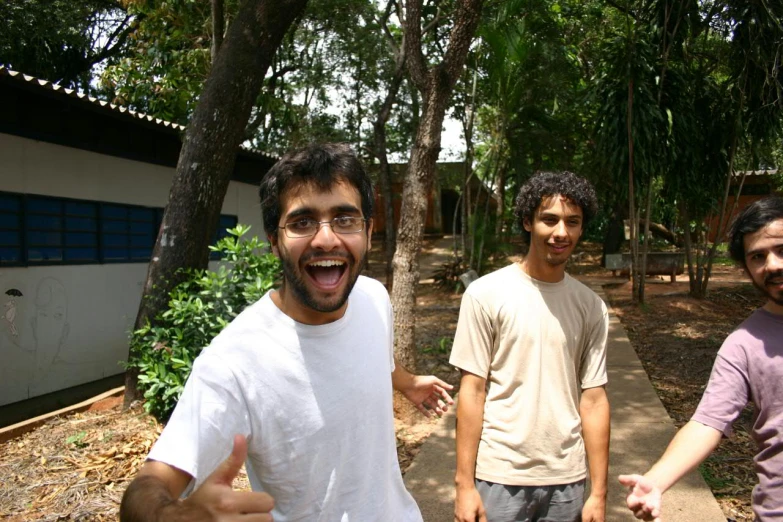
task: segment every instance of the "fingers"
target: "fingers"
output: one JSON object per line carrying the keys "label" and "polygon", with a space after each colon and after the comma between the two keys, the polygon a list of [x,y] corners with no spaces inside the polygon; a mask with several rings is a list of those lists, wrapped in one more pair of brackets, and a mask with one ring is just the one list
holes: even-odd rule
{"label": "fingers", "polygon": [[621,484],[627,487],[634,487],[641,481],[643,477],[637,474],[630,474],[628,475],[621,475],[617,478]]}
{"label": "fingers", "polygon": [[440,400],[441,398],[450,405],[452,405],[454,402],[452,398],[448,392],[454,388],[453,386],[441,380],[436,378],[436,382],[434,385],[435,393]]}
{"label": "fingers", "polygon": [[205,482],[217,483],[230,486],[238,474],[247,457],[247,442],[245,436],[241,435],[235,435],[234,438],[232,451],[228,458],[222,463],[218,467],[206,480]]}
{"label": "fingers", "polygon": [[262,514],[271,512],[274,507],[274,500],[269,494],[261,492],[241,491],[235,491],[226,496],[223,501],[224,506],[227,506],[229,512],[247,514]]}
{"label": "fingers", "polygon": [[429,409],[425,406],[425,402],[420,404],[416,405],[416,407],[425,417],[430,418],[432,414],[431,413]]}

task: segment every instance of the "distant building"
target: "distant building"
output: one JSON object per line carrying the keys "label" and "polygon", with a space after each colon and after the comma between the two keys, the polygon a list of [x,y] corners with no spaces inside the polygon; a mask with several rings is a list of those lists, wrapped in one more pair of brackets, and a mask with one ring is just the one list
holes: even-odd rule
{"label": "distant building", "polygon": [[[461,186],[464,174],[465,162],[440,162],[436,164],[437,172],[431,193],[428,196],[428,207],[425,222],[425,234],[441,235],[454,233],[454,215],[460,196],[463,191]],[[407,163],[390,164],[392,172],[392,195],[394,206],[394,214],[395,224],[399,223],[404,180],[408,167]],[[384,235],[385,227],[385,203],[381,190],[381,185],[378,179],[378,166],[374,165],[370,170],[374,178],[375,191],[376,195],[375,201],[374,234]],[[477,197],[481,200],[480,205],[481,210],[490,194],[490,212],[494,213],[498,205],[498,197],[487,188],[477,177],[473,176],[469,183],[472,204],[475,205]],[[457,234],[461,226],[461,213],[456,216]]]}
{"label": "distant building", "polygon": [[[98,381],[121,383],[124,370],[119,363],[127,358],[129,334],[136,316],[149,261],[178,160],[183,127],[90,98],[67,89],[0,67],[0,97],[4,101],[0,117],[0,298],[4,299],[0,313],[0,406]],[[243,150],[238,153],[235,169],[223,204],[219,231],[240,222],[252,225],[254,234],[263,234],[256,184],[277,159],[263,154]],[[7,423],[0,410],[0,426]]]}
{"label": "distant building", "polygon": [[[776,169],[761,169],[753,171],[740,171],[735,173],[732,179],[726,211],[731,213],[728,220],[724,219],[724,234],[741,209],[754,201],[773,194],[783,195],[783,174]],[[717,231],[719,216],[713,216],[710,222],[710,228],[709,241],[714,242]],[[737,202],[737,193],[742,183],[741,192]]]}

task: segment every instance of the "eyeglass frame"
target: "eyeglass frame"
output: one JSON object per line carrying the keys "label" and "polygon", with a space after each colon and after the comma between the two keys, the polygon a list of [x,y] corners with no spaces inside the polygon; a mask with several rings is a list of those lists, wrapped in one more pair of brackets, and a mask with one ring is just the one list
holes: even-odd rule
{"label": "eyeglass frame", "polygon": [[[363,232],[366,227],[366,223],[371,219],[369,218],[354,216],[336,216],[330,220],[324,221],[318,221],[312,220],[318,225],[312,234],[308,235],[293,236],[289,235],[289,231],[288,226],[296,223],[299,221],[292,221],[287,223],[282,226],[278,226],[278,229],[283,229],[286,236],[290,239],[301,239],[314,237],[320,230],[323,225],[328,224],[333,233],[343,235],[357,234]],[[362,225],[360,229],[352,232],[339,232],[334,229],[334,224],[335,220],[344,218],[359,219]]]}

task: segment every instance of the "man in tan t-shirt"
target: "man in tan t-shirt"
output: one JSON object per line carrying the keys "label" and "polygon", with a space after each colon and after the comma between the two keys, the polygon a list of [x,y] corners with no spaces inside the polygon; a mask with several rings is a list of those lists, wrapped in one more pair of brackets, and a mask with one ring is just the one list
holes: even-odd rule
{"label": "man in tan t-shirt", "polygon": [[[608,317],[605,304],[594,292],[565,273],[565,265],[584,229],[598,208],[594,190],[588,181],[569,172],[536,174],[519,190],[516,213],[530,248],[524,260],[486,275],[470,285],[463,298],[450,362],[462,370],[458,408],[455,522],[477,522],[545,521],[550,522],[605,521],[610,409],[605,390]],[[588,462],[592,487],[587,500],[583,500]]]}

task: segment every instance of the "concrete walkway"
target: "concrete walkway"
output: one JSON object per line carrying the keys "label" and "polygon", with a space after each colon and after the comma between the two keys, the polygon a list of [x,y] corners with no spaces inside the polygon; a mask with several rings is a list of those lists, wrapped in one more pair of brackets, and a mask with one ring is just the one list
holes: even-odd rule
{"label": "concrete walkway", "polygon": [[[652,386],[619,320],[610,309],[610,325],[607,363],[609,380],[607,389],[612,409],[607,522],[636,520],[625,506],[625,491],[615,478],[621,473],[644,473],[663,452],[676,431],[672,422]],[[436,429],[424,443],[419,454],[405,475],[406,486],[419,504],[425,522],[453,522],[456,406],[439,423]],[[663,518],[665,522],[725,522],[726,519],[707,485],[697,472],[692,472],[665,494]],[[607,301],[600,287],[593,287],[596,292]]]}

